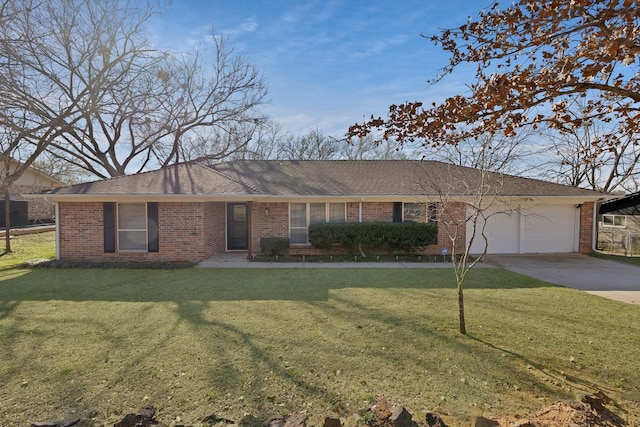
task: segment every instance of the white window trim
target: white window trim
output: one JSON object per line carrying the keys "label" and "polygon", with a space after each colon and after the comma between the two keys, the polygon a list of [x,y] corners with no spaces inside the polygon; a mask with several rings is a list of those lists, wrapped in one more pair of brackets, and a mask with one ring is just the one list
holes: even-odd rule
{"label": "white window trim", "polygon": [[[310,224],[311,216],[311,204],[325,204],[325,223],[330,223],[330,207],[329,209],[330,204],[340,203],[344,205],[344,222],[348,221],[347,220],[347,203],[338,201],[337,202],[329,201],[325,202],[319,201],[315,201],[311,202],[289,202],[289,238],[291,238],[291,229],[300,230],[304,229],[306,236],[306,243],[291,243],[292,246],[309,246],[310,244],[308,241],[308,229]],[[291,226],[291,204],[306,204],[306,227],[298,226]]]}
{"label": "white window trim", "polygon": [[[136,232],[145,231],[145,241],[148,242],[149,235],[148,226],[148,208],[147,203],[141,202],[133,202],[129,203],[116,203],[116,218],[117,228],[116,232],[117,250],[118,252],[125,253],[136,252],[141,253],[148,252],[148,243],[144,249],[120,249],[120,232]],[[135,229],[120,229],[120,205],[130,205],[132,204],[143,204],[145,209],[144,219],[145,223],[145,228]]]}
{"label": "white window trim", "polygon": [[[626,215],[605,214],[603,214],[602,217],[602,226],[605,228],[626,228]],[[620,217],[624,219],[624,225],[615,225],[615,219]],[[609,224],[605,224],[605,220],[603,219],[606,217],[611,217],[613,223]]]}
{"label": "white window trim", "polygon": [[[437,202],[427,201],[429,202],[402,202],[402,222],[405,222],[405,204],[419,204],[424,203],[425,207],[425,223],[438,223],[438,211],[439,207]],[[431,211],[429,206],[433,204],[435,207],[436,216],[431,221],[430,213]]]}

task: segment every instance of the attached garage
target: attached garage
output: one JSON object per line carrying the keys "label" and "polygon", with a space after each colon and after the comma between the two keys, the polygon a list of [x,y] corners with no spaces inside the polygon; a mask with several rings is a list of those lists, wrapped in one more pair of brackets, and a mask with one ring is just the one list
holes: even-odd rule
{"label": "attached garage", "polygon": [[[507,210],[503,209],[492,212],[486,223],[485,232],[488,242],[487,252],[495,254],[540,253],[565,253],[578,251],[578,237],[579,211],[574,203],[569,205],[540,205]],[[480,234],[481,222],[471,248],[471,253],[482,253],[484,248],[484,240]],[[472,225],[467,223],[467,243],[473,235]]]}

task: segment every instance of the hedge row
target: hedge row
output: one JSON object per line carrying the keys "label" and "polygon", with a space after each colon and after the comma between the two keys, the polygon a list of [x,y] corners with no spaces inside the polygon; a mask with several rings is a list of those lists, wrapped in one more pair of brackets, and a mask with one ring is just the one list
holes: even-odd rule
{"label": "hedge row", "polygon": [[437,235],[437,226],[433,223],[379,223],[352,223],[330,224],[313,224],[309,226],[308,233],[309,241],[314,247],[322,249],[329,249],[331,245],[338,244],[351,249],[361,245],[371,249],[379,249],[402,250],[411,252],[428,245],[436,243]]}

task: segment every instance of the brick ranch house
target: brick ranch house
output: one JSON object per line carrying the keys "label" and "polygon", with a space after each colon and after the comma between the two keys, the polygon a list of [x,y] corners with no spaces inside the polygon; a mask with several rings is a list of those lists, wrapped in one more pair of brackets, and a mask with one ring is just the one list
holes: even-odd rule
{"label": "brick ranch house", "polygon": [[[594,203],[608,196],[601,193],[538,180],[485,172],[434,161],[341,161],[234,161],[212,165],[184,163],[149,172],[55,189],[46,193],[56,204],[57,259],[95,261],[133,261],[194,262],[232,251],[245,252],[249,259],[260,251],[260,238],[265,237],[290,237],[292,255],[312,254],[320,252],[307,243],[307,228],[311,222],[334,222],[447,221],[458,224],[461,232],[456,244],[461,248],[472,236],[472,227],[465,223],[469,205],[480,186],[487,189],[485,200],[492,200],[494,215],[486,219],[488,253],[591,252],[594,240]],[[424,253],[439,253],[442,247],[451,248],[451,241],[439,225],[437,243],[424,248]],[[481,238],[476,238],[471,251],[482,252]]]}

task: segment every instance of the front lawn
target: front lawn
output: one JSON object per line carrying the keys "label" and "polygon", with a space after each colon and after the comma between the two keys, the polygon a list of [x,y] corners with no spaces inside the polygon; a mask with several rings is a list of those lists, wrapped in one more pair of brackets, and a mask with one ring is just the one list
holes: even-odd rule
{"label": "front lawn", "polygon": [[81,417],[85,426],[112,425],[125,414],[145,405],[155,405],[160,425],[199,424],[211,414],[247,425],[280,414],[303,411],[311,415],[309,425],[320,425],[325,416],[340,416],[349,426],[362,421],[360,410],[367,408],[377,393],[404,405],[421,421],[428,410],[446,414],[450,425],[463,425],[468,415],[529,414],[556,400],[573,400],[577,394],[602,390],[616,401],[631,426],[640,421],[640,373],[636,356],[640,345],[640,308],[548,284],[494,268],[472,271],[466,294],[469,336],[458,335],[456,297],[452,272],[446,269],[206,269],[166,270],[32,269],[13,267],[0,271],[0,426],[22,426],[34,421]]}

